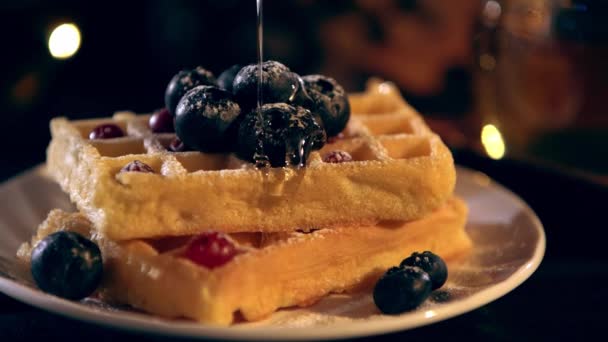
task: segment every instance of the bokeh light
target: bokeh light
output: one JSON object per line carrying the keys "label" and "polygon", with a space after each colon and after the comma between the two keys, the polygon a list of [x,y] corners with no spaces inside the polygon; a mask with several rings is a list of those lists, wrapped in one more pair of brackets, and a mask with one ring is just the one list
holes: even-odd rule
{"label": "bokeh light", "polygon": [[491,27],[496,26],[501,16],[502,12],[502,8],[499,2],[494,0],[490,0],[485,3],[483,10],[483,20],[486,25]]}
{"label": "bokeh light", "polygon": [[495,57],[490,54],[485,53],[480,55],[479,60],[479,66],[485,71],[491,71],[495,69],[496,65],[496,61]]}
{"label": "bokeh light", "polygon": [[495,125],[489,124],[483,126],[481,134],[481,141],[488,156],[493,159],[500,159],[504,157],[506,148],[502,135]]}
{"label": "bokeh light", "polygon": [[79,49],[81,42],[81,36],[80,31],[76,25],[72,23],[65,23],[56,27],[52,32],[49,38],[48,45],[50,53],[54,58],[61,59],[66,59],[72,57]]}

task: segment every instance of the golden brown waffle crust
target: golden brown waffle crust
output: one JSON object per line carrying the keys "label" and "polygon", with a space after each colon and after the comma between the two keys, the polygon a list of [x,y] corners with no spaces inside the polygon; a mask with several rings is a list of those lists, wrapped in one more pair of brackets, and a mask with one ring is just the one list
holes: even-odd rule
{"label": "golden brown waffle crust", "polygon": [[[168,137],[150,134],[141,129],[148,117],[131,113],[117,113],[113,118],[71,121],[61,117],[51,120],[52,140],[47,150],[47,170],[77,206],[103,234],[114,240],[121,240],[170,235],[190,235],[213,229],[228,233],[252,231],[271,232],[337,226],[353,226],[371,224],[380,220],[413,220],[423,217],[441,206],[452,194],[455,182],[455,169],[451,153],[438,136],[427,127],[421,117],[401,97],[394,87],[387,83],[371,82],[367,92],[350,96],[353,115],[345,132],[347,138],[325,146],[321,151],[312,153],[307,166],[300,169],[274,168],[266,171],[258,170],[230,155],[212,155],[195,152],[169,153],[161,147]],[[130,133],[129,137],[100,141],[88,141],[87,134],[96,124],[114,122]],[[335,164],[321,162],[323,154],[336,149],[346,150],[355,156],[355,162]],[[122,167],[135,159],[150,165],[157,173],[149,174],[132,172],[118,173]]]}
{"label": "golden brown waffle crust", "polygon": [[95,239],[100,246],[104,257],[105,278],[101,296],[110,301],[129,304],[151,313],[167,317],[185,317],[205,323],[224,325],[232,324],[237,313],[246,320],[259,320],[284,307],[308,305],[327,294],[342,292],[371,284],[387,269],[395,265],[415,251],[430,250],[441,256],[451,265],[454,260],[465,255],[471,250],[472,244],[464,229],[467,215],[467,208],[463,201],[453,198],[437,211],[420,220],[409,222],[383,222],[369,227],[343,227],[319,230],[309,233],[248,233],[232,235],[233,239],[247,250],[222,267],[210,270],[179,256],[181,248],[159,253],[147,240],[116,242],[97,237],[85,216],[79,213],[70,214],[59,210],[52,211],[30,243],[24,244],[17,255],[27,262],[32,247],[45,236],[59,230],[75,231]]}

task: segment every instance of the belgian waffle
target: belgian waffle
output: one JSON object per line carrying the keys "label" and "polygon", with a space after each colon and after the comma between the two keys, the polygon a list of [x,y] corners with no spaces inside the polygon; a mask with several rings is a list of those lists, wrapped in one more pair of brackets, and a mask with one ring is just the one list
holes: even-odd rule
{"label": "belgian waffle", "polygon": [[[52,140],[47,151],[47,166],[50,173],[77,206],[102,234],[113,240],[121,240],[172,235],[192,235],[209,229],[228,233],[257,231],[271,232],[339,226],[359,226],[373,224],[381,220],[412,220],[421,218],[439,208],[451,196],[455,182],[455,170],[451,154],[440,138],[427,127],[420,115],[402,99],[397,89],[389,83],[371,81],[365,93],[350,95],[352,114],[343,137],[311,154],[305,168],[274,168],[262,171],[230,154],[207,154],[196,152],[168,152],[167,147],[175,134],[152,134],[147,125],[149,116],[125,112],[116,113],[112,118],[70,121],[65,118],[56,118],[51,121]],[[101,123],[115,123],[128,133],[125,137],[103,140],[88,140],[88,133]],[[334,150],[350,152],[353,162],[335,164],[322,162],[323,155]],[[156,173],[118,172],[122,167],[136,159],[152,167]]]}
{"label": "belgian waffle", "polygon": [[385,221],[369,227],[339,227],[308,232],[254,233],[231,233],[231,238],[243,252],[223,266],[210,270],[180,256],[189,237],[176,237],[165,239],[143,239],[119,242],[108,240],[96,234],[90,221],[82,214],[53,210],[42,224],[30,243],[24,244],[18,252],[19,257],[28,261],[32,246],[47,235],[59,230],[75,231],[96,240],[103,253],[105,278],[99,296],[109,301],[128,304],[151,313],[167,317],[185,317],[203,322],[224,325],[231,324],[238,315],[249,321],[261,319],[282,307],[305,306],[330,293],[342,292],[371,283],[388,268],[397,264],[414,251],[431,250],[440,255],[449,263],[469,250],[472,244],[464,230],[467,213],[465,203],[453,197],[440,209],[420,220],[409,222]]}

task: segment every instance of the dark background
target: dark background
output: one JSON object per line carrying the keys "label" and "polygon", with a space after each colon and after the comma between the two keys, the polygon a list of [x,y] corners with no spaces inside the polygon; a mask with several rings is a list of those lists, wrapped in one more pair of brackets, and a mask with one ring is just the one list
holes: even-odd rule
{"label": "dark background", "polygon": [[[238,6],[238,1],[94,1],[90,2],[70,1],[18,1],[1,3],[0,25],[5,41],[0,65],[2,101],[0,123],[4,128],[0,143],[4,147],[2,155],[3,176],[44,160],[45,147],[50,139],[47,125],[50,118],[61,115],[72,118],[107,116],[120,109],[128,109],[140,112],[147,112],[162,106],[164,90],[169,79],[182,68],[203,65],[215,71],[242,60],[253,60],[255,53],[255,8],[253,2],[247,2],[247,6]],[[48,34],[55,25],[65,21],[78,23],[82,36],[81,48],[73,58],[66,60],[53,59],[47,49]],[[14,96],[18,86],[26,95],[21,99]]]}
{"label": "dark background", "polygon": [[[608,117],[605,113],[605,99],[608,92],[608,22],[608,5],[598,0],[580,0],[546,15],[551,17],[556,47],[544,52],[544,42],[525,41],[523,55],[508,55],[514,46],[500,47],[504,27],[488,25],[480,6],[486,1],[462,0],[458,3],[433,0],[333,0],[266,0],[264,8],[264,58],[280,60],[299,74],[323,73],[336,78],[349,91],[361,90],[369,76],[378,76],[397,83],[408,101],[426,116],[432,126],[452,148],[472,149],[484,154],[479,142],[479,133],[485,113],[480,108],[480,98],[498,103],[510,93],[523,97],[524,101],[547,103],[528,115],[538,119],[520,120],[508,107],[506,117],[513,117],[511,126],[502,125],[510,156],[521,159],[532,158],[594,174],[608,184]],[[50,138],[48,122],[54,116],[81,118],[110,115],[117,110],[149,112],[163,106],[163,94],[169,79],[180,70],[201,65],[217,74],[234,63],[246,64],[256,61],[255,0],[186,0],[80,1],[6,0],[0,2],[0,136],[0,180],[44,161],[46,146]],[[530,71],[542,70],[522,84],[504,83],[498,72],[489,73],[495,86],[503,90],[488,96],[488,87],[479,81],[488,75],[478,65],[480,56],[489,51],[500,65],[502,57],[524,64],[530,59],[537,61]],[[76,22],[82,34],[81,47],[71,59],[59,60],[51,57],[47,45],[51,29],[64,22]],[[581,108],[565,123],[557,124],[551,105],[573,94],[582,97]],[[573,78],[554,74],[553,65],[559,62],[568,63],[581,82],[570,84]],[[547,0],[502,0],[504,17],[508,8],[517,15],[519,3],[560,3]],[[398,56],[404,63],[382,69],[374,60],[391,54]],[[407,25],[394,45],[394,16]],[[392,48],[379,55],[365,52],[385,46]],[[524,146],[519,145],[510,135],[526,142]],[[534,128],[525,127],[527,121],[536,122]],[[525,68],[506,73],[528,72]],[[340,44],[349,48],[342,54]],[[419,82],[407,80],[412,74]],[[460,10],[466,4],[472,10]],[[567,84],[563,87],[551,87],[555,84]]]}
{"label": "dark background", "polygon": [[[164,91],[169,80],[178,70],[201,65],[217,74],[234,63],[246,64],[256,61],[256,14],[255,1],[238,0],[118,1],[26,1],[0,1],[0,29],[3,39],[0,56],[0,146],[4,147],[1,154],[0,178],[4,179],[23,169],[44,161],[46,146],[50,138],[47,122],[56,115],[74,118],[109,116],[116,110],[132,110],[138,112],[149,112],[162,106]],[[319,22],[338,14],[356,9],[352,1],[331,1],[319,2],[266,0],[264,10],[265,58],[280,60],[301,75],[320,72],[324,63]],[[446,74],[446,88],[430,95],[407,96],[419,109],[458,115],[470,109],[470,75],[465,68],[456,66]],[[75,22],[80,29],[82,38],[80,50],[70,59],[58,60],[51,57],[46,44],[52,28],[63,22]],[[353,69],[351,82],[345,85],[350,90],[361,90],[368,74]],[[382,40],[377,23],[370,17],[368,32],[361,40]]]}
{"label": "dark background", "polygon": [[[235,63],[248,63],[255,60],[255,8],[253,0],[50,1],[36,0],[6,1],[0,1],[0,177],[4,180],[45,160],[45,147],[49,141],[48,120],[59,115],[77,118],[108,116],[120,109],[148,112],[163,106],[163,95],[168,80],[180,69],[201,65],[217,73]],[[474,144],[451,144],[457,163],[483,171],[524,198],[539,215],[547,235],[547,254],[537,272],[521,286],[500,299],[468,314],[412,331],[384,336],[385,341],[426,340],[559,341],[601,338],[608,313],[608,263],[605,251],[606,208],[608,173],[607,126],[604,91],[595,92],[589,113],[572,135],[563,130],[564,139],[548,140],[535,156],[555,156],[553,160],[566,161],[584,174],[567,172],[558,164],[539,163],[537,159],[513,155],[499,161],[487,159]],[[356,1],[295,1],[265,0],[265,55],[282,61],[298,73],[333,72],[326,67],[328,57],[323,47],[327,37],[322,24],[346,12],[357,11]],[[474,118],[476,100],[474,55],[468,63],[460,61],[445,68],[443,85],[424,94],[402,86],[406,98],[423,113],[450,144],[450,133],[463,134],[477,128]],[[41,311],[0,295],[0,341],[43,339],[87,340],[152,339],[148,336],[127,334],[74,321]],[[608,89],[606,30],[606,17],[589,10],[563,11],[563,38],[583,45],[582,51],[590,58],[579,59],[593,79],[594,89]],[[82,34],[81,47],[75,56],[66,60],[53,60],[48,51],[47,42],[51,29],[61,22],[76,22]],[[353,40],[383,42],[387,34],[379,18],[365,14],[365,31]],[[371,72],[354,68],[349,78],[338,78],[350,90],[360,90]],[[413,0],[398,1],[400,11],[424,18]],[[476,32],[468,49],[475,51],[478,36]],[[590,170],[598,173],[592,178],[587,176]],[[390,74],[378,75],[391,80]],[[585,1],[593,5],[601,2]]]}

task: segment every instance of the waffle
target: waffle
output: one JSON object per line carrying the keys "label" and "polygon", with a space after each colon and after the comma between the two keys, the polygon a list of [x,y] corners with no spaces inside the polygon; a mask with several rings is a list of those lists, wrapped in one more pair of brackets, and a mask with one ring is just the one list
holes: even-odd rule
{"label": "waffle", "polygon": [[97,240],[105,260],[105,279],[99,296],[109,301],[128,304],[151,313],[167,317],[184,317],[207,323],[226,325],[233,323],[237,316],[249,321],[261,319],[282,307],[305,306],[328,294],[364,288],[363,284],[372,284],[381,273],[415,251],[432,250],[450,263],[468,252],[472,244],[464,230],[467,208],[461,200],[452,197],[442,208],[420,220],[407,223],[392,221],[365,227],[353,227],[316,230],[308,233],[294,232],[272,233],[238,233],[229,235],[244,252],[223,266],[210,270],[179,256],[188,237],[177,237],[151,240],[147,239],[115,242],[101,238],[94,233],[89,220],[82,213],[71,214],[58,210],[52,211],[30,243],[24,244],[17,255],[28,260],[32,247],[43,237],[53,232],[64,229],[78,232]]}
{"label": "waffle", "polygon": [[[455,182],[455,170],[451,153],[438,136],[429,129],[420,116],[401,97],[397,89],[389,83],[371,81],[364,93],[350,95],[352,114],[342,138],[311,154],[305,168],[277,168],[258,170],[252,164],[241,161],[231,154],[206,154],[198,152],[169,152],[166,148],[174,138],[174,134],[152,134],[146,125],[150,116],[124,112],[117,113],[111,118],[70,121],[62,117],[51,120],[52,140],[47,151],[47,166],[50,173],[77,206],[104,235],[113,240],[121,240],[172,235],[191,235],[209,230],[228,232],[273,232],[339,226],[359,226],[373,224],[381,220],[412,220],[421,218],[439,208],[452,194]],[[88,140],[88,133],[101,123],[115,123],[128,133],[125,137],[103,140]],[[341,164],[324,163],[321,156],[333,150],[342,150],[350,153],[355,161]],[[122,167],[136,159],[151,166],[156,173],[118,172]]]}

